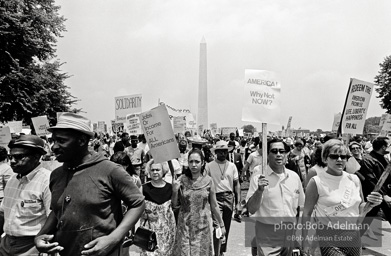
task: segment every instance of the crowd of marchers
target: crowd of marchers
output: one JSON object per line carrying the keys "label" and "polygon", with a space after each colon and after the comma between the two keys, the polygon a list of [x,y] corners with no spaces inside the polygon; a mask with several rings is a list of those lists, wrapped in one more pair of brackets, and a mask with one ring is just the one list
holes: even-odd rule
{"label": "crowd of marchers", "polygon": [[[269,136],[264,144],[259,137],[244,138],[233,132],[229,136],[213,135],[207,130],[200,136],[188,132],[176,135],[180,157],[163,163],[155,162],[143,134],[133,135],[123,132],[112,135],[92,132],[90,119],[72,113],[63,113],[55,126],[48,128],[51,133],[51,137],[39,137],[35,135],[14,134],[7,148],[0,147],[0,223],[2,236],[0,246],[0,255],[105,255],[128,255],[138,226],[155,232],[158,246],[152,251],[142,249],[140,255],[224,255],[227,251],[231,221],[242,222],[244,216],[255,217],[255,232],[252,241],[251,255],[283,255],[290,256],[297,251],[307,255],[318,253],[329,256],[340,255],[362,255],[361,237],[366,236],[376,240],[376,235],[371,229],[329,228],[314,231],[318,237],[327,237],[334,233],[346,238],[344,243],[330,239],[316,245],[307,239],[275,243],[283,238],[296,234],[274,229],[278,218],[288,218],[288,222],[299,221],[298,217],[309,218],[326,226],[343,217],[351,224],[363,221],[370,226],[372,218],[380,215],[391,223],[391,177],[387,178],[379,190],[375,188],[390,161],[391,141],[388,137],[378,137],[371,142],[357,135],[347,142],[332,134],[321,137],[297,138]],[[59,163],[55,169],[45,168],[46,161]],[[302,230],[301,236],[308,237],[308,230]],[[246,198],[242,198],[242,190],[247,188]],[[267,147],[263,156],[263,145]],[[263,167],[264,158],[268,164]]]}

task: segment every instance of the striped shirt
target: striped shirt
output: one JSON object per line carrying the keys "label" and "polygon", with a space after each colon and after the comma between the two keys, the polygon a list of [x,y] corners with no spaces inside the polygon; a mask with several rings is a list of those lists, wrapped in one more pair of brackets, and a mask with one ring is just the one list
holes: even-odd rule
{"label": "striped shirt", "polygon": [[4,213],[4,231],[7,235],[16,236],[35,236],[40,230],[44,224],[50,212],[51,194],[49,189],[50,171],[49,171],[40,165],[24,177],[19,178],[17,174],[14,174],[8,182],[4,191],[4,198],[0,206],[0,211]]}

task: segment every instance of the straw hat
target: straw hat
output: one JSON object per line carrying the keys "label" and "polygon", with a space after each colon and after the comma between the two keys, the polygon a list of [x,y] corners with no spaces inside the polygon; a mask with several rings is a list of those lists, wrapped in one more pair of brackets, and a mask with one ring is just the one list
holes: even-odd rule
{"label": "straw hat", "polygon": [[57,129],[70,129],[78,131],[87,135],[90,137],[94,137],[94,133],[91,128],[91,121],[84,117],[73,113],[67,112],[65,112],[59,116],[56,126],[46,129],[50,132],[52,132]]}

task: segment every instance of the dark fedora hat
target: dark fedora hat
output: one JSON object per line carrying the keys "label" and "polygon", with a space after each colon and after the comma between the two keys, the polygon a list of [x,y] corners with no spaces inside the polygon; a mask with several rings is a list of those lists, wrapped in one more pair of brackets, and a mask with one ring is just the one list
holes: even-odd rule
{"label": "dark fedora hat", "polygon": [[44,155],[47,153],[45,149],[44,148],[44,142],[42,139],[35,135],[22,135],[12,143],[9,144],[9,148],[21,148],[19,147],[25,148],[29,148],[34,150],[42,155]]}

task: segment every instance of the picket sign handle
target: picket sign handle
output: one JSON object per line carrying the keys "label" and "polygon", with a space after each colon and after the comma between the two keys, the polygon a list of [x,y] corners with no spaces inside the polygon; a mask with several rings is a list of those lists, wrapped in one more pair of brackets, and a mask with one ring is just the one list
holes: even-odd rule
{"label": "picket sign handle", "polygon": [[169,167],[172,177],[174,177],[174,168],[171,160],[168,160],[168,163]]}
{"label": "picket sign handle", "polygon": [[262,175],[264,175],[266,171],[267,167],[267,123],[262,123]]}

